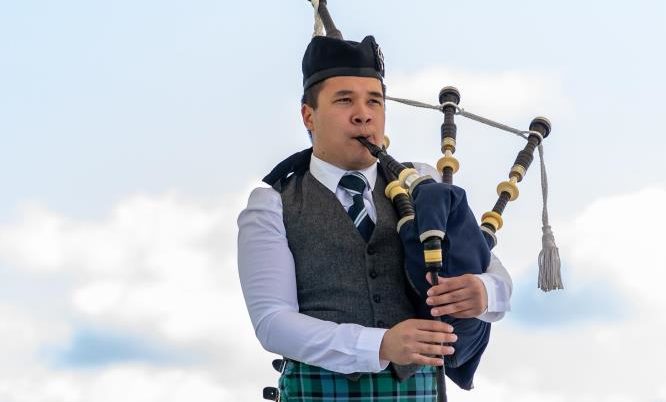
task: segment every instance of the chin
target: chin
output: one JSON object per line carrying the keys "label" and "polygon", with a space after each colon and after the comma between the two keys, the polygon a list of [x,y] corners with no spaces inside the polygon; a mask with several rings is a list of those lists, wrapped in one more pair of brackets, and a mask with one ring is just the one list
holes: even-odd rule
{"label": "chin", "polygon": [[367,158],[363,159],[360,159],[348,162],[351,169],[356,170],[361,170],[367,168],[376,162],[376,158],[372,158],[368,159]]}

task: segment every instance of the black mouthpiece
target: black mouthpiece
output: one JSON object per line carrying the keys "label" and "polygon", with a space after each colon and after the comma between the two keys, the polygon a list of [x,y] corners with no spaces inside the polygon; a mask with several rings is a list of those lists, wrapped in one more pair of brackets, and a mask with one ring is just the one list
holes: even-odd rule
{"label": "black mouthpiece", "polygon": [[369,151],[373,156],[378,158],[379,156],[383,151],[381,148],[370,142],[364,137],[356,137],[356,139],[364,145]]}
{"label": "black mouthpiece", "polygon": [[406,169],[406,166],[395,160],[394,158],[387,154],[385,150],[371,143],[365,138],[360,136],[355,138],[364,145],[369,151],[372,155],[378,159],[380,164],[387,169],[394,175],[397,177],[399,176],[402,170]]}

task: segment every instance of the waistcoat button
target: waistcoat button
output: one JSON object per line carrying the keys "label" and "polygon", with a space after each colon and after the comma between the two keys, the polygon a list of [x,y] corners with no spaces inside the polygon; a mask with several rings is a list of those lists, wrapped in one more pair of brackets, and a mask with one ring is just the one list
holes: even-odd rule
{"label": "waistcoat button", "polygon": [[369,274],[369,276],[373,279],[377,278],[378,274],[377,274],[376,270],[372,269]]}
{"label": "waistcoat button", "polygon": [[373,297],[374,302],[379,303],[380,303],[381,299],[379,295],[377,294],[376,293]]}
{"label": "waistcoat button", "polygon": [[367,252],[369,255],[373,255],[376,254],[376,248],[373,246],[371,245],[367,247]]}

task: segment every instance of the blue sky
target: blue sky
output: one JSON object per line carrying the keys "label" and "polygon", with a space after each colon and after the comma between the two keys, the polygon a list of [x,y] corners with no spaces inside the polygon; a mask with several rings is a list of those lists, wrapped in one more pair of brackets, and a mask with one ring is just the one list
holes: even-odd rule
{"label": "blue sky", "polygon": [[[221,186],[238,186],[252,176],[259,177],[286,152],[307,145],[307,138],[291,132],[298,124],[300,54],[311,28],[307,3],[264,2],[261,12],[244,6],[202,1],[190,2],[58,2],[27,1],[3,6],[2,29],[3,73],[0,124],[4,133],[2,182],[9,186],[0,207],[8,213],[20,198],[48,199],[72,214],[98,213],[128,191],[159,191],[176,187],[201,194],[215,194]],[[550,5],[522,2],[473,4],[434,2],[406,9],[403,2],[369,2],[330,6],[349,38],[373,32],[386,53],[388,82],[396,72],[408,73],[438,64],[471,72],[534,70],[555,73],[560,77],[562,90],[573,103],[567,121],[554,121],[553,152],[570,155],[572,161],[594,160],[594,166],[576,168],[579,181],[571,191],[589,199],[582,178],[597,175],[591,170],[614,170],[630,188],[636,184],[636,174],[628,169],[616,169],[616,155],[631,151],[627,143],[643,144],[658,140],[659,127],[648,116],[659,116],[657,97],[665,88],[659,76],[666,66],[658,39],[663,30],[664,6],[661,2],[554,3]],[[637,148],[644,155],[631,163],[645,180],[660,180],[650,165],[659,161]],[[226,166],[236,166],[250,154],[260,162],[243,169],[243,174],[228,175]],[[497,104],[510,94],[495,94]],[[87,194],[77,194],[79,187],[88,189]],[[440,88],[433,87],[433,99]]]}
{"label": "blue sky", "polygon": [[[196,395],[201,400],[234,400],[276,380],[268,354],[255,340],[243,303],[235,266],[235,219],[250,191],[275,163],[310,144],[300,121],[301,57],[312,31],[312,12],[308,2],[125,1],[28,1],[0,3],[0,315],[5,323],[0,336],[13,341],[13,349],[0,348],[0,400],[105,400],[130,377],[146,392],[140,400],[178,400],[177,395]],[[666,326],[661,313],[666,304],[660,284],[666,279],[660,256],[666,183],[662,114],[666,64],[666,2],[528,2],[354,1],[329,0],[331,12],[347,39],[374,34],[386,58],[388,93],[434,103],[441,86],[456,85],[466,109],[525,129],[535,115],[550,117],[554,131],[544,144],[550,184],[549,208],[565,271],[566,291],[543,295],[534,292],[535,262],[540,246],[540,198],[536,159],[523,184],[519,200],[508,208],[497,252],[514,277],[514,313],[497,325],[473,393],[454,395],[460,400],[629,400],[666,401],[666,389],[656,373],[662,354],[643,351]],[[495,183],[503,180],[522,142],[458,117],[458,154],[462,167],[455,181],[465,188],[477,215],[493,204]],[[388,103],[386,128],[392,140],[391,152],[400,159],[437,162],[441,114]],[[626,342],[646,356],[642,364],[654,371],[619,374],[605,360],[614,342]],[[570,365],[567,353],[578,353],[604,377],[583,385],[576,370],[569,373],[570,391],[548,377],[549,369]],[[538,342],[552,344],[551,361],[539,360]],[[182,360],[161,354],[165,349],[182,351],[195,360]],[[573,342],[594,339],[594,348],[582,353]],[[64,365],[56,365],[44,350],[61,351]],[[516,355],[526,359],[507,368],[499,363]],[[47,384],[26,392],[23,384]],[[615,391],[603,387],[609,380],[618,385]]]}

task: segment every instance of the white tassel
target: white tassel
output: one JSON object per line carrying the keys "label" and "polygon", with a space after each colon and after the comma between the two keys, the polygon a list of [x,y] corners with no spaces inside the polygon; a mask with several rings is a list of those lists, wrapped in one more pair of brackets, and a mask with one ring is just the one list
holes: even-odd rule
{"label": "white tassel", "polygon": [[559,253],[550,225],[545,225],[542,229],[543,233],[542,238],[542,245],[543,247],[539,255],[539,267],[538,286],[541,290],[546,292],[557,289],[563,289],[560,266],[560,260]]}
{"label": "white tassel", "polygon": [[314,9],[314,28],[313,37],[316,36],[323,36],[325,35],[323,22],[319,14],[319,0],[310,0],[311,3]]}
{"label": "white tassel", "polygon": [[561,264],[558,250],[551,227],[549,223],[547,207],[548,184],[543,153],[543,148],[540,143],[538,147],[541,167],[541,177],[543,204],[542,219],[543,224],[542,231],[542,249],[539,255],[539,265],[538,286],[541,290],[546,292],[557,289],[564,289],[561,277]]}

